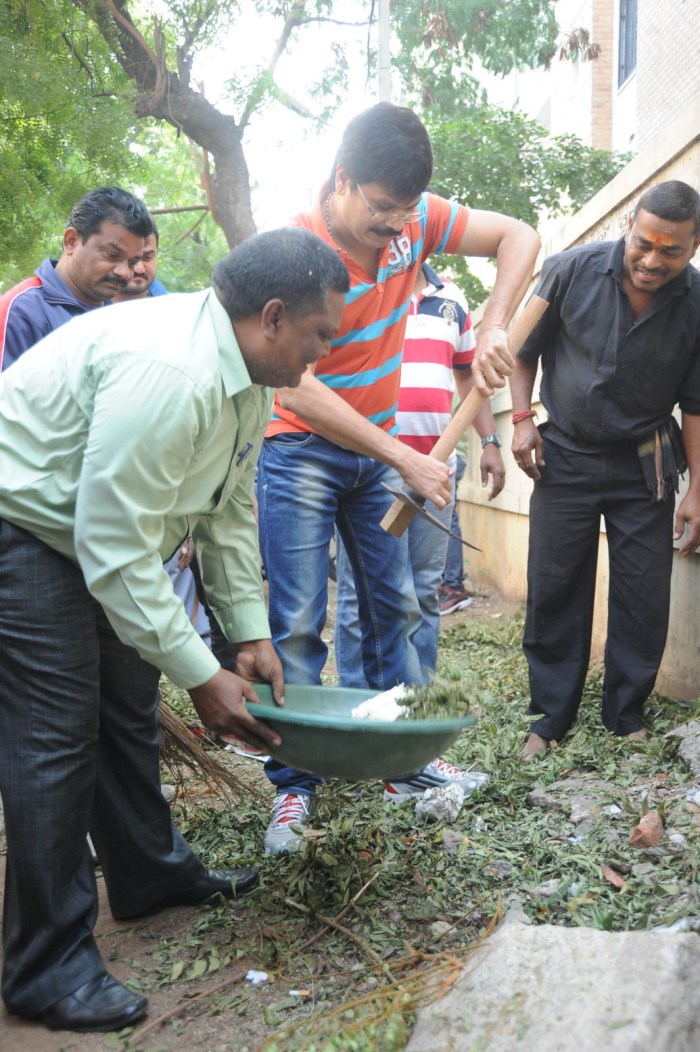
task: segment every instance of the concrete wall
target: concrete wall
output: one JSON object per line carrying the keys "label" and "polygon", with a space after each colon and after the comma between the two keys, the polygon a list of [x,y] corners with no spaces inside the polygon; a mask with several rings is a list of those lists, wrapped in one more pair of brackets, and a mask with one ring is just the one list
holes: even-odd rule
{"label": "concrete wall", "polygon": [[[532,483],[515,465],[509,452],[512,435],[510,394],[508,390],[495,394],[492,406],[503,441],[507,475],[506,489],[490,505],[480,483],[478,468],[480,447],[475,433],[469,436],[469,463],[459,490],[460,519],[465,538],[483,549],[482,553],[468,551],[467,562],[470,575],[477,583],[493,586],[511,599],[525,599],[528,507]],[[615,238],[627,227],[627,217],[641,193],[650,185],[672,178],[680,178],[700,190],[700,98],[697,99],[576,215],[566,222],[543,247],[542,258],[577,243]],[[668,645],[657,685],[661,692],[681,699],[700,696],[700,638],[697,609],[700,592],[700,555],[684,559],[676,558],[673,572],[671,625]],[[601,658],[606,628],[607,558],[605,535],[601,534],[594,636],[594,659]]]}

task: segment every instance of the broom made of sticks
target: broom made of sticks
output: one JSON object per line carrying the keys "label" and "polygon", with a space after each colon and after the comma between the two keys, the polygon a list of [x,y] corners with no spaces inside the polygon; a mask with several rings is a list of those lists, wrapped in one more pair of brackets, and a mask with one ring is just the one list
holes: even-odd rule
{"label": "broom made of sticks", "polygon": [[183,766],[202,778],[211,792],[221,797],[228,803],[234,798],[244,794],[251,796],[259,795],[256,788],[236,775],[232,770],[205,747],[206,743],[216,744],[204,728],[201,736],[190,728],[161,695],[160,703],[161,735],[161,752],[162,760],[177,783],[181,786],[183,781],[180,769]]}

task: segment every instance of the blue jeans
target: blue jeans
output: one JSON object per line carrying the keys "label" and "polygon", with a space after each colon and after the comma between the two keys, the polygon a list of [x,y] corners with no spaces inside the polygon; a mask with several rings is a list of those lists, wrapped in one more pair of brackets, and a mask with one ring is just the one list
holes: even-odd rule
{"label": "blue jeans", "polygon": [[174,592],[182,601],[185,607],[189,618],[198,633],[211,649],[211,629],[206,611],[203,604],[198,600],[195,576],[191,568],[180,570],[178,566],[179,553],[175,553],[164,565],[173,585]]}
{"label": "blue jeans", "polygon": [[[424,680],[429,678],[436,669],[440,617],[438,591],[442,579],[446,551],[450,537],[421,517],[416,515],[408,529],[409,561],[413,585],[421,613],[421,623],[414,640]],[[351,564],[339,535],[336,544],[337,603],[335,629],[335,648],[336,664],[341,681],[345,686],[362,687],[368,685],[364,677],[361,656],[361,634],[357,598]],[[454,479],[453,481],[453,501],[440,511],[429,501],[425,508],[446,525],[450,524],[454,503]]]}
{"label": "blue jeans", "polygon": [[[464,565],[464,546],[453,537],[448,537],[447,542],[444,570],[442,577],[442,583],[449,587],[462,589],[465,576]],[[461,536],[461,532],[458,513],[458,504],[456,496],[456,491],[459,483],[463,477],[466,465],[462,457],[457,453],[457,469],[455,479],[455,497],[452,507],[451,528],[453,532]]]}
{"label": "blue jeans", "polygon": [[[290,433],[265,440],[259,460],[257,485],[261,550],[269,584],[269,617],[273,642],[283,664],[286,682],[298,684],[319,684],[328,649],[322,637],[327,611],[330,543],[337,527],[350,559],[357,588],[362,637],[361,655],[364,677],[370,688],[386,689],[400,682],[423,682],[414,638],[420,626],[420,615],[408,564],[408,539],[388,534],[378,525],[393,499],[380,483],[400,486],[398,475],[386,465],[340,447],[316,435]],[[269,761],[265,769],[277,788],[311,792],[323,779]],[[351,685],[340,678],[341,687]]]}

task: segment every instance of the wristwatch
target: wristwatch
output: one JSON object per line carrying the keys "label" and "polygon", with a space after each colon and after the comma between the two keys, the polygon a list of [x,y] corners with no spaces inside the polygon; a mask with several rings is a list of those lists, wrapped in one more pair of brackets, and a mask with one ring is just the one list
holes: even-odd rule
{"label": "wristwatch", "polygon": [[483,449],[489,444],[495,444],[499,449],[502,445],[501,439],[498,433],[496,432],[481,438],[481,445]]}

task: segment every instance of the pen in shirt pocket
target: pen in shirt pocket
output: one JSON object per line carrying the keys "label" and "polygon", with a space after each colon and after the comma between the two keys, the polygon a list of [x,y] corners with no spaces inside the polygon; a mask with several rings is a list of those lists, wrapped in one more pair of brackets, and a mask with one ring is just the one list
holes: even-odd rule
{"label": "pen in shirt pocket", "polygon": [[249,442],[237,453],[236,459],[236,466],[240,466],[242,462],[246,459],[251,452],[253,448],[253,444]]}

